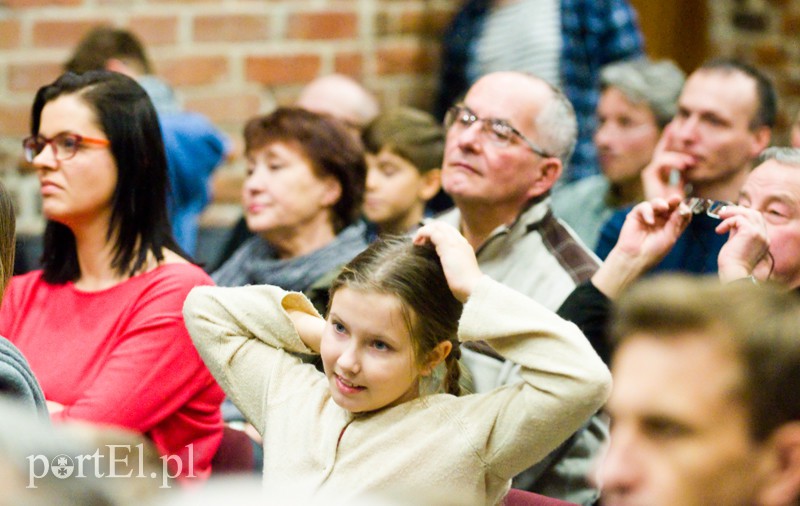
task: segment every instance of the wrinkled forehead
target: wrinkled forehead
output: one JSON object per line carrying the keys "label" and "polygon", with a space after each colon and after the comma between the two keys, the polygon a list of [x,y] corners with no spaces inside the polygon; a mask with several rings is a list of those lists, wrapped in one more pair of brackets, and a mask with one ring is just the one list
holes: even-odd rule
{"label": "wrinkled forehead", "polygon": [[472,86],[465,97],[464,102],[471,110],[479,116],[485,118],[491,117],[508,120],[516,127],[524,132],[533,130],[535,119],[541,111],[553,98],[552,90],[546,83],[538,78],[519,73],[507,72],[498,72],[482,77]]}
{"label": "wrinkled forehead", "polygon": [[786,163],[773,159],[769,159],[755,167],[749,175],[742,188],[741,194],[750,197],[760,194],[768,198],[791,201],[800,207],[800,164]]}

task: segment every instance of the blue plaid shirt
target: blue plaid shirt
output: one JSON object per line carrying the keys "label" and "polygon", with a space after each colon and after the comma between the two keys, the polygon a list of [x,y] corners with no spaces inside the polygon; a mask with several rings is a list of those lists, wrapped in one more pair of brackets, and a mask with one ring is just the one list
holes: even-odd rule
{"label": "blue plaid shirt", "polygon": [[[592,137],[595,127],[595,111],[599,96],[599,73],[602,66],[612,62],[642,56],[644,43],[639,29],[635,10],[624,0],[561,0],[562,52],[560,61],[561,85],[575,109],[579,126],[579,134],[576,149],[564,176],[564,181],[579,179],[599,172]],[[443,37],[442,46],[442,65],[435,113],[442,118],[448,107],[465,93],[470,85],[465,74],[468,59],[474,52],[474,45],[478,39],[492,0],[467,0],[461,10],[457,13]]]}

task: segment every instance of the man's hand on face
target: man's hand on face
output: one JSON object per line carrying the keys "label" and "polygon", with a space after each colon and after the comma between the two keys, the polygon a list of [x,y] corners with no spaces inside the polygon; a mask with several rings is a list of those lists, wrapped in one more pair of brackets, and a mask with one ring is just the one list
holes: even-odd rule
{"label": "man's hand on face", "polygon": [[761,212],[741,206],[733,205],[722,209],[718,214],[723,221],[715,228],[716,232],[720,234],[729,233],[728,239],[721,249],[718,258],[718,273],[721,281],[728,282],[748,277],[752,275],[760,281],[765,281],[769,273],[770,261],[768,253],[769,249],[769,239],[766,228],[766,220]]}
{"label": "man's hand on face", "polygon": [[651,161],[642,172],[641,176],[646,200],[650,200],[658,198],[665,199],[676,196],[682,199],[686,196],[685,188],[688,182],[685,176],[685,170],[694,166],[696,162],[694,157],[676,150],[676,142],[674,136],[674,124],[670,123],[665,128],[660,139],[655,148],[653,157]]}

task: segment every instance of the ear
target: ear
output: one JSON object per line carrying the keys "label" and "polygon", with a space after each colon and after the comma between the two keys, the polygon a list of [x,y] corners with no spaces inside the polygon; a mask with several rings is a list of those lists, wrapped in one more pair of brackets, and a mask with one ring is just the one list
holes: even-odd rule
{"label": "ear", "polygon": [[549,157],[541,159],[540,166],[540,173],[529,189],[527,195],[528,199],[537,197],[549,191],[555,184],[562,174],[563,168],[561,160],[555,157]]}
{"label": "ear", "polygon": [[421,175],[420,185],[418,193],[418,197],[425,202],[426,202],[433,198],[439,191],[441,187],[441,170],[437,168],[429,170]]}
{"label": "ear", "polygon": [[751,149],[751,154],[752,158],[756,158],[761,152],[769,146],[772,132],[770,128],[766,126],[763,126],[756,129],[753,133],[753,141]]}
{"label": "ear", "polygon": [[429,353],[426,361],[421,368],[420,375],[425,376],[430,375],[434,368],[447,358],[452,349],[452,343],[449,341],[442,341],[434,347],[434,349]]}
{"label": "ear", "polygon": [[765,478],[759,496],[759,504],[770,506],[779,506],[796,504],[797,500],[800,495],[800,422],[789,422],[780,427],[770,438],[768,451],[772,452],[768,474]]}
{"label": "ear", "polygon": [[332,176],[326,176],[323,180],[325,187],[321,200],[322,206],[331,207],[341,198],[342,188],[340,181]]}

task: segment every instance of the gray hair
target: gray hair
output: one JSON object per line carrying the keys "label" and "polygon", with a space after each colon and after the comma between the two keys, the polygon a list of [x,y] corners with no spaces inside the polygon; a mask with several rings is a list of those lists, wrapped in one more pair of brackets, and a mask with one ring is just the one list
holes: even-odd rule
{"label": "gray hair", "polygon": [[758,159],[758,163],[760,164],[770,160],[774,160],[780,163],[800,167],[800,148],[784,147],[777,147],[773,146],[767,148],[760,153]]}
{"label": "gray hair", "polygon": [[619,90],[631,101],[637,103],[645,103],[653,113],[660,128],[664,127],[673,117],[677,110],[677,101],[686,78],[686,74],[670,60],[653,61],[646,58],[618,62],[605,66],[601,70],[600,79],[601,91],[612,87]]}
{"label": "gray hair", "polygon": [[565,94],[557,87],[545,81],[541,80],[547,84],[553,93],[553,98],[542,109],[535,120],[535,125],[540,141],[544,150],[560,159],[565,166],[567,165],[576,145],[578,129],[576,116],[573,106]]}

